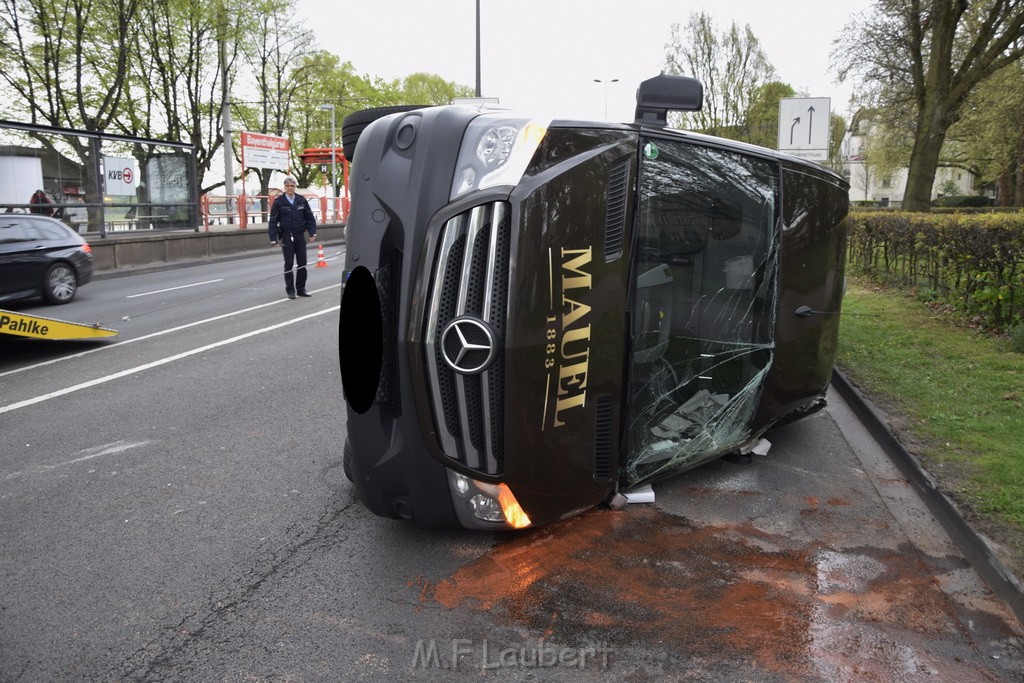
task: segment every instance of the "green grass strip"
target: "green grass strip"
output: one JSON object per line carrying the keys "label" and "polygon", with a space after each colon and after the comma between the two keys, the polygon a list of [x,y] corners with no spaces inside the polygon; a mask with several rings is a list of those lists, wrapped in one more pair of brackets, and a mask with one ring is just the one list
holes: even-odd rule
{"label": "green grass strip", "polygon": [[1024,354],[1014,352],[1008,340],[970,329],[897,290],[880,288],[866,281],[851,282],[843,303],[843,313],[871,314],[878,317],[843,315],[837,364],[866,394],[875,398],[883,408],[900,412],[900,430],[910,430],[915,450],[927,468],[951,492],[975,510],[1019,531],[1024,531]]}

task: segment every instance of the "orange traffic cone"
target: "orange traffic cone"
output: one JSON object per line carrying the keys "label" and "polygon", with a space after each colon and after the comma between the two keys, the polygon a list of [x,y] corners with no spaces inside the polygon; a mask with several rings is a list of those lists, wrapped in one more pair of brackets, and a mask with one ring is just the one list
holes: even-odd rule
{"label": "orange traffic cone", "polygon": [[327,263],[324,252],[322,244],[318,244],[318,248],[316,268],[320,268],[327,267]]}

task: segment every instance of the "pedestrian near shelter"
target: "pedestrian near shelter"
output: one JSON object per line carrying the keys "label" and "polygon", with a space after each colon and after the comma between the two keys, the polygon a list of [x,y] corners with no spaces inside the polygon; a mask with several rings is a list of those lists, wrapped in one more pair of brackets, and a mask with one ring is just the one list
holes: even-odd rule
{"label": "pedestrian near shelter", "polygon": [[43,189],[38,189],[32,196],[29,203],[31,204],[30,212],[33,213],[48,216],[52,216],[54,212],[53,203]]}

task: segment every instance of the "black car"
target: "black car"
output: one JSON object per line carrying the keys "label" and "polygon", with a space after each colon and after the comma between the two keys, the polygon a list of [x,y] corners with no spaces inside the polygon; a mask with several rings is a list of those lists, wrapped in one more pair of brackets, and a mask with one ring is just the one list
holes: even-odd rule
{"label": "black car", "polygon": [[0,217],[0,301],[41,296],[51,304],[64,304],[72,300],[80,286],[89,282],[93,275],[93,258],[89,244],[79,235],[57,220],[42,216],[26,214],[2,213]]}
{"label": "black car", "polygon": [[767,149],[665,127],[667,110],[699,110],[704,90],[694,79],[660,76],[640,84],[635,121],[623,124],[546,119],[455,105],[412,110],[355,112],[342,125],[346,156],[355,145],[339,342],[341,378],[349,410],[344,462],[362,502],[377,515],[411,519],[420,525],[507,529],[551,522],[616,498],[618,493],[729,454],[764,451],[766,429],[822,408],[836,350],[848,208],[848,184],[823,166]]}

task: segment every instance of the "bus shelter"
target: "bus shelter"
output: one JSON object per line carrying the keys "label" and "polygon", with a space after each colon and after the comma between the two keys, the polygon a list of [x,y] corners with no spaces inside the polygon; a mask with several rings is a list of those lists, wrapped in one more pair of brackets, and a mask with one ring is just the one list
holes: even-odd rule
{"label": "bus shelter", "polygon": [[80,233],[97,233],[104,238],[109,231],[199,229],[199,204],[195,151],[191,144],[0,120],[0,211],[38,213],[59,219]]}

